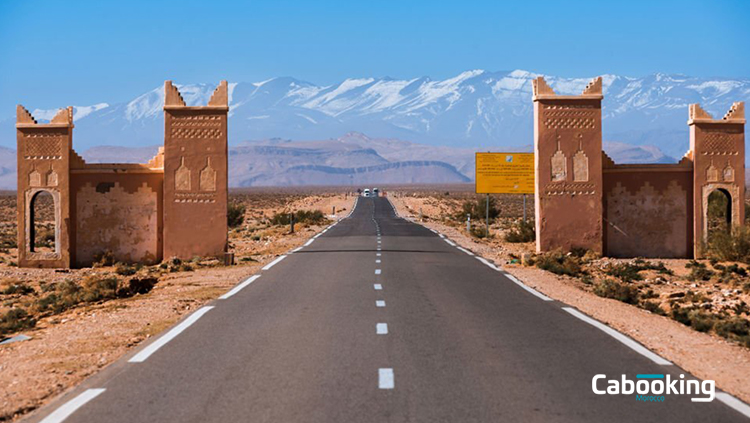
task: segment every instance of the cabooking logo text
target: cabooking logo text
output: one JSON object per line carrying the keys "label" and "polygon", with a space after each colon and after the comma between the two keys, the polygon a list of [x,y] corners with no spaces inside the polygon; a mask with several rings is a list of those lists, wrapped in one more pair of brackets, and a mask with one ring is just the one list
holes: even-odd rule
{"label": "cabooking logo text", "polygon": [[715,397],[715,380],[702,380],[686,379],[683,373],[678,378],[662,374],[636,374],[636,381],[629,379],[625,374],[618,379],[608,379],[605,374],[596,374],[592,380],[592,390],[597,395],[629,395],[636,394],[636,401],[653,402],[664,402],[666,397],[670,395],[692,395],[691,402],[712,402]]}

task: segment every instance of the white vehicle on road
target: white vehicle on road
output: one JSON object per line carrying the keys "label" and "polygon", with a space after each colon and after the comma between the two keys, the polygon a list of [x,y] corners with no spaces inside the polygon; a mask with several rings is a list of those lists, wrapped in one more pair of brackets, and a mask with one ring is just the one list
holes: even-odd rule
{"label": "white vehicle on road", "polygon": [[364,197],[369,197],[370,195],[370,190],[368,189],[364,189],[363,194]]}

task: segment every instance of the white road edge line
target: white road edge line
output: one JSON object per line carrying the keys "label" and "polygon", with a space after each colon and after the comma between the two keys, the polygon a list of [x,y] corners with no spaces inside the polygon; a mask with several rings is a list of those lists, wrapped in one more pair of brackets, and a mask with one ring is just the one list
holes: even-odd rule
{"label": "white road edge line", "polygon": [[234,295],[253,282],[261,276],[262,275],[255,275],[250,277],[223,295],[218,298],[221,299],[225,299],[229,298]]}
{"label": "white road edge line", "polygon": [[308,240],[303,246],[305,247],[310,245],[314,242],[314,238],[312,238]]}
{"label": "white road edge line", "polygon": [[273,261],[262,268],[263,271],[269,270],[272,267],[277,264],[287,256],[285,255],[281,255],[283,256],[280,256]]}
{"label": "white road edge line", "polygon": [[377,323],[376,326],[376,334],[380,335],[384,335],[388,334],[388,327],[387,323]]}
{"label": "white road edge line", "polygon": [[215,306],[204,306],[189,316],[182,322],[145,348],[128,360],[128,362],[135,363],[143,362],[159,349],[197,321],[201,317],[207,312],[211,310]]}
{"label": "white road edge line", "polygon": [[304,247],[300,246],[302,247],[298,247],[292,250],[291,249],[291,253],[294,253],[299,251]]}
{"label": "white road edge line", "polygon": [[721,392],[715,394],[716,399],[720,401],[731,408],[747,417],[750,417],[750,405],[747,404],[733,396],[727,393]]}
{"label": "white road edge line", "polygon": [[671,362],[654,353],[625,335],[594,319],[571,307],[562,307],[562,309],[581,320],[601,330],[627,346],[636,352],[651,360],[659,365],[672,365]]}
{"label": "white road edge line", "polygon": [[57,423],[62,422],[66,419],[81,407],[98,396],[103,393],[107,389],[88,389],[83,392],[57,409],[42,420],[40,423]]}
{"label": "white road edge line", "polygon": [[392,368],[379,368],[379,389],[394,389],[395,384],[394,379],[394,374]]}
{"label": "white road edge line", "polygon": [[471,256],[474,256],[474,254],[468,250],[465,249],[459,246],[457,246],[458,249],[463,252]]}
{"label": "white road edge line", "polygon": [[496,266],[488,261],[482,257],[478,256],[475,256],[475,258],[479,260],[481,262],[494,270],[499,271],[501,270]]}
{"label": "white road edge line", "polygon": [[448,239],[447,238],[443,238],[445,242],[452,246],[456,246],[456,244]]}
{"label": "white road edge line", "polygon": [[385,301],[383,300],[376,300],[376,307],[385,307],[386,305]]}
{"label": "white road edge line", "polygon": [[504,272],[504,276],[505,276],[512,281],[525,290],[545,301],[553,301],[553,299],[530,287],[522,282],[518,279],[512,275]]}

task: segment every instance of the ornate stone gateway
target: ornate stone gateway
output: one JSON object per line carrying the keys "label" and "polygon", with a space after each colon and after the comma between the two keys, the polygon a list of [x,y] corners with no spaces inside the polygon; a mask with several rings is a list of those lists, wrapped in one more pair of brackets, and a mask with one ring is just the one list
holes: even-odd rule
{"label": "ornate stone gateway", "polygon": [[690,149],[678,164],[615,164],[602,150],[601,102],[603,98],[602,78],[595,78],[579,96],[558,96],[540,76],[533,85],[535,144],[537,251],[580,248],[589,249],[611,256],[676,257],[699,257],[708,232],[707,219],[709,196],[718,189],[728,197],[732,226],[743,225],[744,207],[745,143],[744,136],[744,102],[734,103],[723,119],[714,119],[697,104],[689,105]]}
{"label": "ornate stone gateway", "polygon": [[[72,149],[73,108],[61,109],[48,125],[37,123],[28,111],[19,105],[17,109],[18,179],[18,225],[19,267],[65,267],[90,265],[102,253],[111,253],[116,261],[153,263],[169,257],[188,259],[198,256],[222,256],[227,249],[227,133],[228,89],[226,81],[221,82],[206,106],[194,107],[186,106],[177,88],[169,80],[165,84],[165,144],[152,160],[144,164],[88,164]],[[54,248],[49,251],[38,250],[34,222],[35,200],[41,193],[50,193],[53,202]]]}

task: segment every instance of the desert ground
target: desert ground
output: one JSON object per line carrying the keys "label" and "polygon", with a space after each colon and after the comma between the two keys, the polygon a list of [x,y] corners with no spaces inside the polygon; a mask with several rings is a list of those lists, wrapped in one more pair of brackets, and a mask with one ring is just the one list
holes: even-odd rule
{"label": "desert ground", "polygon": [[[235,221],[229,232],[230,250],[234,252],[236,265],[227,266],[215,259],[198,257],[187,262],[167,259],[158,266],[142,266],[110,262],[105,254],[96,267],[66,270],[16,268],[16,199],[14,193],[4,193],[0,199],[0,340],[20,334],[31,337],[27,341],[0,344],[0,421],[16,420],[116,360],[131,348],[166,329],[186,314],[213,300],[281,254],[299,246],[335,220],[349,214],[355,197],[345,189],[313,189],[265,189],[235,190],[230,195],[230,207],[243,217],[241,224]],[[37,231],[50,231],[52,223],[50,210],[42,209]],[[286,219],[290,212],[298,212],[299,218],[292,234]]]}

